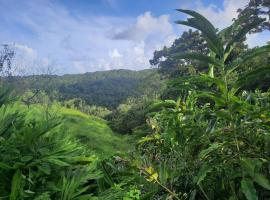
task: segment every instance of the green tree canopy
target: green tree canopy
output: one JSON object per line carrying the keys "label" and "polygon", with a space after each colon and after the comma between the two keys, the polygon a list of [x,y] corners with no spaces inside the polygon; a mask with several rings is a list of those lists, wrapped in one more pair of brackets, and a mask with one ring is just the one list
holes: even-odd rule
{"label": "green tree canopy", "polygon": [[[249,12],[251,12],[253,13],[249,19],[248,21],[249,23],[253,21],[254,19],[259,18],[264,18],[268,19],[254,29],[256,33],[257,32],[260,32],[264,30],[270,30],[270,1],[268,0],[249,0],[249,2],[247,6],[243,9],[238,9],[239,15],[239,17],[244,15]],[[246,21],[245,23],[247,23]]]}
{"label": "green tree canopy", "polygon": [[180,60],[173,58],[173,54],[177,53],[198,52],[207,54],[209,51],[207,47],[204,39],[200,35],[199,31],[192,31],[191,29],[187,31],[184,31],[180,38],[176,39],[173,43],[171,47],[165,47],[159,51],[155,51],[153,57],[150,61],[150,64],[158,67],[160,74],[164,77],[176,77],[180,75],[184,75],[191,74],[196,72],[196,70],[202,71],[208,68],[207,66],[196,61],[190,60],[189,59],[185,60]]}

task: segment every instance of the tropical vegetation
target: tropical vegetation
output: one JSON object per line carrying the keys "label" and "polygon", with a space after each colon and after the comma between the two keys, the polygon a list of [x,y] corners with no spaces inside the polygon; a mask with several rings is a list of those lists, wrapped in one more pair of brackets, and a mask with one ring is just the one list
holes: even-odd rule
{"label": "tropical vegetation", "polygon": [[[257,1],[244,10],[239,10],[239,17],[227,28],[219,30],[207,19],[196,11],[180,9],[176,10],[189,16],[186,21],[175,21],[180,25],[184,25],[194,29],[186,32],[170,46],[157,51],[149,62],[159,68],[140,72],[121,71],[99,72],[93,74],[56,76],[46,75],[40,76],[16,77],[12,79],[7,75],[1,77],[0,108],[0,199],[73,200],[121,199],[126,200],[193,199],[226,199],[253,200],[270,198],[270,94],[269,90],[270,64],[270,43],[260,47],[250,48],[245,44],[247,34],[267,29],[268,23],[261,16],[260,5],[268,6],[267,1]],[[6,62],[7,67],[12,67],[10,59],[13,55],[8,51],[3,51],[8,56],[0,56],[0,72]],[[23,90],[13,89],[14,85],[20,86]],[[115,82],[122,83],[116,86]]]}

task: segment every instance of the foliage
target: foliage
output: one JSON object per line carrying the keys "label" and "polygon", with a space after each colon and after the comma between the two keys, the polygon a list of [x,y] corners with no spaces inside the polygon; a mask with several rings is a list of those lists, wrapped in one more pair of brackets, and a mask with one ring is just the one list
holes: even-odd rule
{"label": "foliage", "polygon": [[144,128],[147,128],[146,120],[148,111],[148,106],[153,102],[156,97],[150,97],[150,95],[148,96],[144,96],[137,98],[129,98],[124,104],[120,104],[117,108],[117,109],[112,112],[107,118],[107,121],[108,119],[113,130],[114,130],[119,133],[125,134],[129,134],[134,133],[138,136],[138,133],[141,129],[145,132]]}
{"label": "foliage", "polygon": [[[157,184],[163,182],[164,187],[159,188],[177,199],[186,194],[192,199],[267,199],[270,194],[270,188],[268,168],[270,160],[269,143],[270,139],[268,113],[269,109],[269,92],[263,93],[258,91],[248,92],[242,89],[246,84],[269,74],[269,66],[263,67],[239,74],[234,79],[230,76],[255,57],[262,55],[270,51],[269,45],[247,51],[237,58],[229,59],[235,47],[248,32],[261,24],[262,20],[256,19],[249,25],[244,26],[242,22],[248,19],[249,15],[245,15],[237,20],[229,27],[217,33],[216,28],[205,18],[196,12],[188,10],[178,10],[192,16],[185,21],[178,21],[179,24],[187,25],[200,30],[210,50],[208,56],[199,52],[185,53],[180,53],[173,55],[179,59],[195,59],[209,64],[208,74],[201,74],[197,76],[182,77],[174,81],[174,87],[180,87],[187,92],[180,97],[178,101],[168,100],[155,103],[152,107],[153,112],[148,121],[153,130],[152,135],[147,136],[139,141],[139,148],[142,158],[148,161],[149,180]],[[205,87],[201,87],[203,83]]]}
{"label": "foliage", "polygon": [[[55,75],[42,75],[19,77],[14,77],[14,84],[17,94],[21,95],[30,90],[34,95],[40,92],[44,92],[51,99],[57,100],[62,102],[78,98],[83,100],[87,105],[94,106],[92,105],[104,107],[110,110],[117,108],[117,106],[125,101],[129,98],[154,93],[159,93],[164,83],[160,79],[156,69],[150,69],[148,70],[137,71],[123,70],[114,70],[102,72],[97,72],[81,74],[57,76]],[[30,95],[29,98],[32,100]]]}
{"label": "foliage", "polygon": [[[0,135],[0,190],[2,199],[39,199],[43,198],[52,199],[76,199],[80,197],[88,190],[90,185],[84,186],[90,180],[94,180],[100,177],[101,173],[95,167],[97,162],[96,158],[86,151],[84,147],[79,144],[66,134],[61,123],[61,118],[56,117],[52,118],[48,121],[44,119],[44,116],[36,115],[32,115],[25,106],[18,103],[11,103],[7,104],[2,102],[0,109],[0,122],[1,126]],[[78,179],[74,179],[77,175],[79,172],[83,178]]]}
{"label": "foliage", "polygon": [[[270,53],[268,52],[261,54],[255,57],[248,62],[245,63],[245,65],[238,69],[237,72],[236,76],[240,76],[243,74],[251,72],[258,69],[258,65],[259,67],[267,69],[268,66],[270,66]],[[247,90],[251,90],[253,91],[257,89],[259,89],[266,92],[268,89],[270,85],[269,79],[269,75],[266,71],[266,74],[259,69],[260,73],[261,73],[264,75],[259,75],[251,81],[246,83],[243,87],[243,89]],[[250,49],[249,51],[251,51],[257,48],[256,46],[254,49]]]}
{"label": "foliage", "polygon": [[107,158],[117,153],[127,152],[131,147],[131,143],[122,137],[119,137],[113,133],[104,120],[87,115],[75,110],[62,107],[58,104],[54,103],[49,107],[49,115],[47,115],[42,104],[38,104],[27,106],[10,95],[11,90],[5,89],[1,89],[0,122],[1,126],[0,133],[0,195],[1,199],[58,199],[66,200],[73,199],[98,199],[96,196],[100,187],[98,181],[102,180],[105,174],[100,167],[101,159]]}
{"label": "foliage", "polygon": [[207,66],[202,63],[195,61],[190,59],[185,61],[173,58],[173,54],[178,53],[196,52],[207,53],[209,52],[204,40],[201,35],[198,31],[192,31],[191,29],[188,31],[184,31],[180,38],[175,40],[171,47],[164,47],[162,50],[156,51],[154,53],[153,59],[149,60],[151,65],[157,65],[159,70],[163,77],[175,77],[187,75],[194,74],[198,71],[203,71],[207,70]]}
{"label": "foliage", "polygon": [[54,109],[54,112],[58,112],[62,115],[64,119],[63,124],[63,128],[66,130],[66,134],[73,136],[83,144],[90,150],[101,158],[106,158],[112,156],[116,154],[126,154],[133,149],[133,142],[131,142],[128,136],[124,136],[114,133],[108,125],[108,124],[105,120],[92,116],[82,113],[76,110],[64,108],[60,106],[56,106]]}
{"label": "foliage", "polygon": [[264,30],[270,30],[270,4],[269,0],[250,0],[248,4],[244,9],[238,9],[239,16],[242,16],[249,12],[252,12],[252,14],[248,21],[250,21],[254,20],[256,18],[267,18],[269,19],[265,21],[257,27],[256,26],[255,32],[260,32]]}
{"label": "foliage", "polygon": [[109,110],[105,107],[98,106],[94,105],[87,105],[86,102],[81,99],[77,98],[76,99],[72,99],[68,100],[63,103],[65,107],[75,109],[77,109],[84,113],[101,118],[105,119],[106,117],[112,113],[113,112]]}
{"label": "foliage", "polygon": [[[165,177],[165,184],[172,186],[171,190],[179,192],[185,192],[192,196],[195,192],[197,197],[209,199],[215,199],[243,198],[241,192],[245,191],[240,188],[240,181],[247,177],[250,182],[260,184],[252,189],[256,188],[259,194],[261,199],[269,195],[266,191],[269,185],[269,176],[267,172],[267,166],[269,163],[269,148],[269,126],[262,120],[260,115],[267,118],[263,113],[269,108],[269,94],[262,94],[258,93],[256,98],[263,98],[261,102],[257,101],[255,105],[249,105],[241,104],[241,106],[232,108],[228,110],[222,109],[217,109],[208,104],[201,106],[196,105],[198,94],[191,94],[185,102],[174,102],[174,107],[163,109],[151,118],[150,123],[154,131],[154,135],[150,135],[140,141],[140,148],[143,156],[146,156],[157,169],[163,169],[157,173],[159,177]],[[250,97],[249,94],[245,94],[242,98],[243,103]],[[262,182],[256,183],[257,178],[262,178]]]}
{"label": "foliage", "polygon": [[[236,199],[245,200],[268,199],[270,195],[270,176],[269,172],[270,158],[270,94],[268,84],[260,88],[260,80],[266,81],[270,75],[269,60],[270,45],[248,49],[243,44],[246,34],[262,25],[265,21],[254,16],[252,12],[243,13],[231,26],[219,31],[204,17],[197,12],[179,9],[178,11],[192,16],[185,21],[175,22],[199,30],[187,32],[169,48],[156,52],[151,62],[165,68],[173,63],[182,67],[192,66],[194,72],[176,68],[182,75],[170,81],[170,87],[178,94],[178,99],[160,100],[156,94],[162,87],[162,83],[156,83],[158,76],[155,70],[140,72],[120,71],[111,71],[107,78],[107,73],[99,72],[81,75],[50,76],[55,82],[52,89],[58,88],[63,100],[69,99],[69,101],[58,103],[54,100],[52,93],[40,92],[35,95],[35,90],[28,92],[18,101],[14,99],[7,88],[0,90],[0,199],[51,199],[74,200],[88,199],[92,200],[121,199],[127,200],[152,199],[222,199]],[[92,97],[96,98],[104,90],[103,94],[100,105],[117,109],[107,116],[108,111],[102,107],[87,105]],[[117,132],[137,134],[134,136],[120,136],[113,133],[105,120],[91,115],[93,114],[110,120],[110,124]],[[31,77],[16,80],[29,86]],[[41,86],[48,78],[41,76]],[[136,150],[132,147],[137,137]],[[105,83],[115,84],[106,87]],[[158,89],[151,94],[153,87]],[[168,62],[162,61],[165,56]],[[137,99],[132,95],[138,95]],[[113,95],[112,99],[107,97]],[[92,96],[88,98],[90,92]]]}
{"label": "foliage", "polygon": [[[157,65],[159,72],[163,78],[166,77],[169,81],[178,77],[193,76],[197,75],[200,73],[206,73],[208,70],[208,61],[204,56],[202,60],[194,59],[194,53],[200,53],[205,55],[209,53],[209,49],[207,45],[206,40],[199,31],[192,31],[191,29],[187,32],[185,30],[181,37],[175,40],[171,47],[164,47],[162,50],[154,52],[154,58],[149,62],[153,65]],[[231,52],[227,59],[227,63],[236,58],[242,53],[246,51],[248,46],[243,43],[246,39],[244,36],[234,47]],[[179,88],[172,86],[168,84],[166,89],[162,91],[161,99],[176,99],[179,95]],[[178,57],[183,54],[186,54],[185,60]],[[223,38],[226,40],[228,38]]]}
{"label": "foliage", "polygon": [[10,76],[12,73],[12,61],[14,57],[15,53],[13,46],[9,44],[2,44],[1,46],[3,47],[0,52],[0,68],[1,76]]}

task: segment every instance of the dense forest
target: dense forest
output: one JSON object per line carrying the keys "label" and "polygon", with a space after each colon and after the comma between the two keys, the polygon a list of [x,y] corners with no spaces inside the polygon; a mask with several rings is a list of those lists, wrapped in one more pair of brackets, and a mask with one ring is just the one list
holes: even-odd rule
{"label": "dense forest", "polygon": [[115,108],[126,100],[131,97],[137,97],[151,92],[152,93],[158,94],[164,84],[160,79],[156,69],[150,69],[148,70],[137,71],[125,70],[117,70],[105,71],[81,74],[57,76],[48,74],[32,76],[15,77],[12,81],[16,87],[18,92],[22,94],[28,91],[34,91],[49,90],[45,92],[48,93],[54,91],[56,92],[60,101],[63,101],[78,98],[84,101],[89,105],[93,105],[102,106],[111,109]]}
{"label": "dense forest", "polygon": [[0,101],[0,199],[18,200],[22,199],[37,200],[160,200],[164,199],[189,200],[201,199],[242,200],[270,199],[270,43],[257,47],[250,48],[246,42],[248,34],[259,34],[270,29],[269,20],[270,2],[263,1],[252,1],[243,9],[238,9],[238,16],[230,26],[220,30],[201,14],[191,10],[177,9],[176,12],[186,15],[186,20],[175,21],[177,25],[189,27],[173,44],[153,52],[153,58],[149,61],[153,69],[139,71],[119,70],[60,76],[48,74],[29,76],[13,76],[8,72],[13,68],[12,61],[15,54],[8,45],[3,46],[0,57],[1,84]]}

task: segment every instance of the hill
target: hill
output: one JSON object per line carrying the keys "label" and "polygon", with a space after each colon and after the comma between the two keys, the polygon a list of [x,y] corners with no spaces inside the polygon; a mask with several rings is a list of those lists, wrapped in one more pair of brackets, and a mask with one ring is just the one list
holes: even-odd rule
{"label": "hill", "polygon": [[[108,125],[106,121],[93,116],[87,115],[77,110],[71,109],[66,108],[56,104],[54,104],[49,111],[51,117],[61,118],[61,122],[63,130],[65,130],[65,135],[74,136],[75,139],[80,141],[80,142],[88,147],[92,152],[100,157],[106,157],[111,156],[117,153],[126,152],[131,148],[130,144],[127,140],[129,139],[128,136],[123,136],[113,132]],[[39,105],[31,105],[28,109],[28,118],[31,119],[35,118],[36,119],[43,118],[45,111],[43,106]]]}
{"label": "hill", "polygon": [[102,157],[112,156],[113,154],[126,152],[131,149],[130,142],[128,142],[129,137],[127,136],[119,135],[113,132],[109,126],[108,126],[106,121],[89,115],[84,114],[77,110],[62,108],[61,111],[65,119],[64,126],[68,134],[74,135],[79,141],[86,145],[98,155]]}
{"label": "hill", "polygon": [[57,76],[55,75],[50,76],[46,75],[19,77],[15,77],[15,83],[17,87],[17,91],[21,93],[29,89],[33,91],[38,90],[47,90],[49,93],[54,90],[58,92],[60,101],[76,98],[82,98],[87,104],[92,105],[103,106],[110,109],[115,108],[130,97],[137,97],[143,95],[143,94],[158,93],[164,84],[160,79],[156,69],[148,69],[140,71],[122,70],[114,70],[81,74]]}

